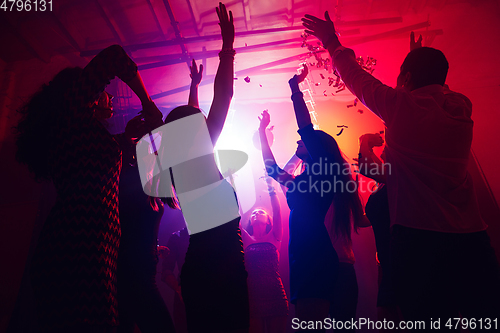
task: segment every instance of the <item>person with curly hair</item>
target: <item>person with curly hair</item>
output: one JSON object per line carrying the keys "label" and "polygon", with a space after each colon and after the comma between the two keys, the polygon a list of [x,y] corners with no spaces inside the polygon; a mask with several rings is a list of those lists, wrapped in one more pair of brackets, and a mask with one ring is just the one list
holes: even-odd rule
{"label": "person with curly hair", "polygon": [[152,127],[161,121],[162,115],[150,98],[144,86],[136,65],[119,45],[112,45],[95,56],[85,68],[66,68],[59,73],[47,84],[42,87],[20,111],[22,118],[17,127],[17,161],[26,164],[37,180],[49,180],[53,182],[57,191],[57,199],[42,229],[32,262],[31,277],[38,308],[39,324],[42,332],[113,332],[118,323],[116,292],[116,273],[120,231],[118,208],[118,183],[122,160],[122,153],[118,141],[129,140],[130,130],[114,138],[100,122],[96,113],[96,101],[110,80],[117,76],[135,92],[142,104],[145,121]]}

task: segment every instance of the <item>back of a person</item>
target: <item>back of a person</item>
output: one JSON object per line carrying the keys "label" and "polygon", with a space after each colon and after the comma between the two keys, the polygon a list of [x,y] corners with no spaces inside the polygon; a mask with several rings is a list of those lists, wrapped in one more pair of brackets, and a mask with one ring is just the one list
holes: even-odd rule
{"label": "back of a person", "polygon": [[465,96],[450,91],[439,85],[433,84],[408,92],[399,92],[406,95],[390,123],[387,123],[387,156],[391,174],[388,178],[389,198],[398,204],[392,206],[391,213],[392,224],[398,224],[412,228],[443,232],[461,233],[484,230],[485,226],[479,215],[471,178],[467,173],[468,158],[472,140],[473,121],[470,117],[472,105]]}

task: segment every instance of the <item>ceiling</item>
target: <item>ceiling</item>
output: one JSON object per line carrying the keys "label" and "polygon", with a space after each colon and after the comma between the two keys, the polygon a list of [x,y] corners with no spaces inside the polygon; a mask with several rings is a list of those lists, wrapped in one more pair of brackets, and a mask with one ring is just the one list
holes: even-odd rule
{"label": "ceiling", "polygon": [[[0,46],[0,58],[6,63],[37,60],[43,65],[64,57],[67,63],[74,65],[84,65],[100,50],[114,43],[121,44],[139,66],[148,90],[160,106],[169,107],[186,100],[189,81],[187,65],[192,58],[204,63],[206,69],[200,92],[201,103],[208,103],[211,98],[211,85],[217,66],[217,56],[221,43],[215,10],[216,0],[52,0],[52,10],[41,11],[0,11]],[[244,85],[245,94],[239,99],[269,101],[282,99],[288,96],[287,86],[282,84],[292,75],[307,52],[301,45],[303,41],[300,18],[306,13],[322,17],[325,10],[329,10],[342,37],[342,42],[349,46],[366,45],[374,41],[390,40],[399,43],[407,43],[409,31],[415,30],[425,36],[424,44],[430,46],[435,39],[446,33],[440,26],[431,22],[436,13],[445,13],[455,6],[466,4],[476,6],[480,3],[497,1],[478,0],[241,0],[226,2],[228,9],[232,11],[235,19],[237,57],[235,66],[237,85]],[[138,101],[130,97],[132,93],[117,83],[110,88],[115,94],[115,108],[122,109],[138,107]],[[252,80],[249,84],[243,81],[246,76]],[[378,53],[368,50],[368,56]],[[318,94],[320,98],[323,90],[319,89]],[[315,42],[310,36],[308,42]]]}

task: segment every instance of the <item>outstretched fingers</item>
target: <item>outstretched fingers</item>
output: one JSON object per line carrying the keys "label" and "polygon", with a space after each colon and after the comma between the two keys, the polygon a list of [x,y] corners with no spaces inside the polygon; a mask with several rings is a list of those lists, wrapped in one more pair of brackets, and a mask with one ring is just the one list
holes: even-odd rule
{"label": "outstretched fingers", "polygon": [[325,17],[326,21],[328,21],[332,22],[332,21],[329,15],[328,11],[325,11]]}
{"label": "outstretched fingers", "polygon": [[312,15],[306,14],[305,13],[305,18],[302,18],[302,22],[303,21],[307,19],[314,22],[319,22],[323,21],[323,20]]}
{"label": "outstretched fingers", "polygon": [[229,22],[227,21],[233,22],[232,17],[232,13],[230,13],[230,18],[229,18],[225,5],[221,2],[219,2],[219,7],[216,7],[216,11],[219,19],[219,22],[222,23]]}

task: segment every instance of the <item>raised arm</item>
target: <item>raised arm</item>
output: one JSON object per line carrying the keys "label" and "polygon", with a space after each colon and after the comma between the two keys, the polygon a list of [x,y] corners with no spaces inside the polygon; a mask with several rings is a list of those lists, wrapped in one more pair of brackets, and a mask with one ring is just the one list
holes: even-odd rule
{"label": "raised arm", "polygon": [[[293,176],[296,170],[302,162],[299,157],[295,154],[292,155],[292,156],[287,162],[283,168],[283,170]],[[284,185],[280,184],[281,189],[284,195],[286,195],[286,191],[287,191],[286,187]]]}
{"label": "raised arm", "polygon": [[275,189],[272,185],[272,178],[268,176],[266,178],[266,182],[268,186],[268,192],[270,196],[271,205],[272,209],[273,227],[273,234],[276,240],[282,242],[283,231],[281,218],[281,214],[280,203]]}
{"label": "raised arm", "polygon": [[395,89],[383,84],[369,73],[362,69],[356,60],[354,51],[343,48],[336,34],[334,25],[326,11],[324,20],[307,14],[302,20],[307,32],[315,36],[322,42],[324,47],[328,50],[335,68],[350,91],[366,106],[386,123],[390,123],[394,114],[394,107],[398,102],[400,94],[408,94],[402,89]]}
{"label": "raised arm", "polygon": [[219,6],[216,10],[219,20],[223,42],[222,49],[219,54],[220,60],[214,82],[214,96],[210,110],[207,119],[207,125],[214,147],[218,139],[223,128],[233,94],[234,60],[235,52],[233,48],[234,38],[234,29],[232,12],[230,10],[228,15],[225,5],[219,2]]}
{"label": "raised arm", "polygon": [[299,129],[301,129],[312,123],[311,122],[310,113],[304,100],[303,95],[299,88],[299,84],[305,79],[308,73],[308,69],[307,65],[303,65],[303,69],[299,75],[294,75],[292,79],[289,80],[289,84],[291,89],[292,94],[291,96],[293,103],[297,124]]}
{"label": "raised arm", "polygon": [[201,63],[198,71],[198,69],[195,61],[193,58],[192,63],[192,64],[190,68],[190,73],[191,81],[188,105],[194,107],[199,108],[198,91],[198,87],[202,79],[203,66]]}
{"label": "raised arm", "polygon": [[269,176],[273,178],[281,184],[286,186],[286,183],[294,179],[294,177],[281,169],[277,165],[276,161],[269,145],[266,134],[266,129],[270,122],[270,116],[267,110],[264,110],[262,114],[262,118],[259,117],[260,123],[259,130],[259,134],[261,145],[262,154],[265,166]]}
{"label": "raised arm", "polygon": [[361,174],[376,181],[380,183],[386,183],[386,177],[383,162],[377,157],[373,151],[373,147],[379,147],[383,145],[384,141],[380,135],[381,134],[375,133],[377,134],[365,134],[360,137],[360,145],[358,162],[359,168]]}

